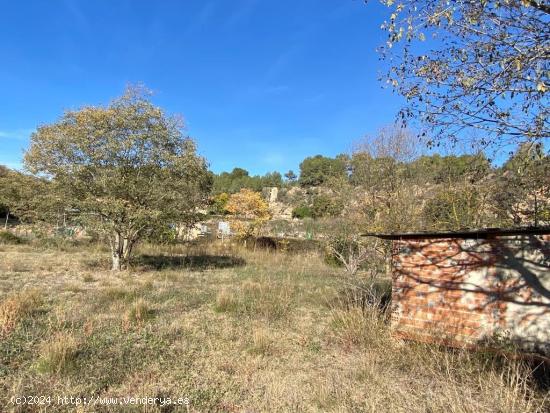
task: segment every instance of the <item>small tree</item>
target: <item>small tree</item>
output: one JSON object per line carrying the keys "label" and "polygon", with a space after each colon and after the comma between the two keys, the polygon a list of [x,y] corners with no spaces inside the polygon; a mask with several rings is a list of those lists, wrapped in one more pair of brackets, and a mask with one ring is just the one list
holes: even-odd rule
{"label": "small tree", "polygon": [[270,219],[271,215],[269,211],[269,206],[260,193],[244,188],[237,193],[231,195],[226,205],[226,211],[233,216],[232,225],[238,236],[245,239],[252,236],[258,236],[266,222]]}
{"label": "small tree", "polygon": [[149,101],[143,88],[128,88],[124,95],[105,107],[85,107],[76,111],[68,111],[54,124],[42,126],[32,135],[30,147],[25,155],[25,164],[33,173],[45,175],[55,183],[51,196],[61,196],[78,211],[80,220],[86,225],[105,234],[111,246],[113,270],[121,270],[127,264],[135,244],[145,233],[158,226],[198,220],[197,209],[206,203],[211,183],[211,177],[204,159],[196,154],[195,143],[182,134],[182,124],[179,118],[166,116],[163,111]]}
{"label": "small tree", "polygon": [[221,193],[216,195],[212,198],[211,203],[211,211],[216,214],[221,215],[225,215],[223,214],[227,213],[226,208],[227,203],[229,199],[229,195],[227,193],[223,192]]}
{"label": "small tree", "polygon": [[364,227],[363,218],[356,216],[346,216],[333,221],[329,230],[325,245],[329,256],[332,257],[343,266],[347,275],[353,278],[362,267],[367,267],[369,275],[369,279],[374,279],[378,273],[383,262],[384,251],[380,239],[376,238],[362,236],[360,228]]}

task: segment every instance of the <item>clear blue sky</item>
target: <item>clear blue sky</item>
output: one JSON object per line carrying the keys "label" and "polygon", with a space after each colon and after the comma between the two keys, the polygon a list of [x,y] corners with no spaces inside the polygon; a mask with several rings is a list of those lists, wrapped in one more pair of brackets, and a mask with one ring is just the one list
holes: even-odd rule
{"label": "clear blue sky", "polygon": [[379,28],[387,11],[374,0],[366,6],[362,0],[204,0],[200,1],[74,0],[3,0],[0,11],[0,163],[18,168],[30,133],[39,124],[53,122],[67,109],[75,109],[86,104],[104,104],[121,93],[127,83],[142,82],[155,91],[154,102],[170,113],[182,113],[187,123],[187,133],[197,140],[200,152],[209,160],[212,170],[218,172],[240,166],[256,174],[274,170],[298,169],[298,164],[305,156],[318,154],[331,155],[349,151],[353,142],[394,120],[401,100],[377,80],[382,70],[375,48],[384,41],[384,32]]}

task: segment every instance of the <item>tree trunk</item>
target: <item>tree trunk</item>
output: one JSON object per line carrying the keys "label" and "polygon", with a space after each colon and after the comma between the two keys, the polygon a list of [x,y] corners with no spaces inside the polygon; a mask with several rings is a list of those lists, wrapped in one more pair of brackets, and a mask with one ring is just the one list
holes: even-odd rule
{"label": "tree trunk", "polygon": [[136,241],[136,238],[132,238],[124,236],[118,232],[115,232],[112,237],[110,243],[111,243],[112,263],[111,271],[121,271],[126,268],[128,263],[131,256],[132,251]]}
{"label": "tree trunk", "polygon": [[119,232],[115,232],[110,240],[112,257],[112,266],[111,271],[121,271],[123,268],[123,244],[121,235]]}
{"label": "tree trunk", "polygon": [[9,209],[7,209],[6,214],[5,222],[4,226],[4,230],[7,230],[8,226],[9,213]]}
{"label": "tree trunk", "polygon": [[114,271],[122,271],[122,257],[117,253],[119,252],[113,252],[112,257],[112,266],[111,270]]}

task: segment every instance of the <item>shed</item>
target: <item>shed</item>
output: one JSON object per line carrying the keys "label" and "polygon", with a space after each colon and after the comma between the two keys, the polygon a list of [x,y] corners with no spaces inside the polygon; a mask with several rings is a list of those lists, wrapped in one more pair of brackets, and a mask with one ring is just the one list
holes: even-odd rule
{"label": "shed", "polygon": [[364,234],[392,241],[392,326],[395,335],[410,339],[445,344],[453,346],[473,346],[483,343],[512,342],[524,350],[550,354],[550,227],[544,228],[484,229],[450,232],[428,232],[383,234],[375,233]]}

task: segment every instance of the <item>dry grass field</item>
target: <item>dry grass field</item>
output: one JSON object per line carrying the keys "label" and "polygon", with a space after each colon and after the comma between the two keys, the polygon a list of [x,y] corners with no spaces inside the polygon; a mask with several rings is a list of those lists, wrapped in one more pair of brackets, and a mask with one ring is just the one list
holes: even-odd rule
{"label": "dry grass field", "polygon": [[[441,349],[393,339],[384,318],[374,309],[363,311],[340,297],[344,284],[336,269],[326,266],[320,257],[263,251],[252,252],[227,244],[187,247],[163,247],[141,246],[132,270],[120,273],[109,272],[109,252],[100,246],[42,245],[0,245],[0,411],[5,412],[71,411],[86,412],[179,412],[317,412],[524,412],[549,411],[549,396],[532,384],[523,366],[487,355]],[[147,405],[59,405],[57,397],[187,397],[190,404],[175,406]],[[15,405],[10,402],[14,396],[51,396],[51,405]]]}

